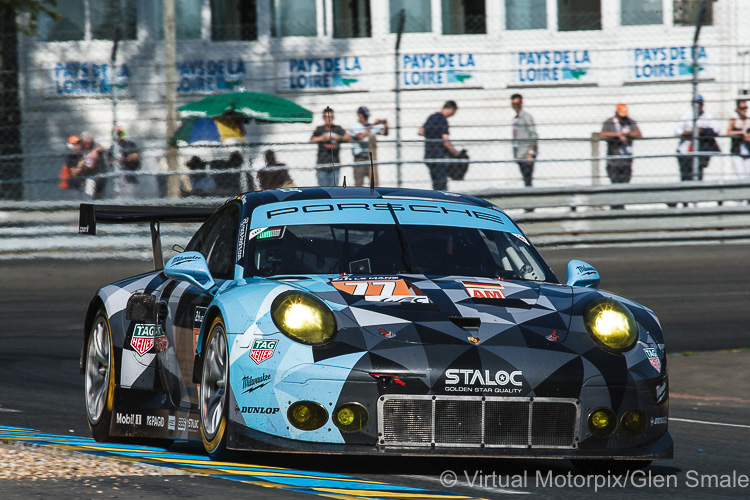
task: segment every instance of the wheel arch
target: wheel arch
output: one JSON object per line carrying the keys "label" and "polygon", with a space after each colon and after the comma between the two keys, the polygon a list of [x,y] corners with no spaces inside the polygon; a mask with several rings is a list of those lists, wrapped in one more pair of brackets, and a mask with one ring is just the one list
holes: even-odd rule
{"label": "wheel arch", "polygon": [[221,308],[216,304],[212,304],[206,312],[201,327],[198,339],[196,343],[196,350],[194,360],[192,379],[194,383],[200,383],[200,377],[203,367],[203,359],[202,355],[205,349],[206,342],[210,328],[216,318],[220,316],[224,319],[226,329],[226,316]]}
{"label": "wheel arch", "polygon": [[104,302],[100,296],[96,295],[90,301],[84,320],[82,344],[81,352],[79,362],[79,366],[80,374],[84,374],[85,354],[90,333],[95,317],[99,310],[104,310],[106,314]]}

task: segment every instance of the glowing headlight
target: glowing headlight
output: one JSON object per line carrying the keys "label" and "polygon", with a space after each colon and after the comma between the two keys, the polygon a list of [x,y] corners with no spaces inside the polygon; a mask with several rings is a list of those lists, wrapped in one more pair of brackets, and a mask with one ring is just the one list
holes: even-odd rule
{"label": "glowing headlight", "polygon": [[587,305],[584,312],[585,323],[594,341],[601,347],[606,350],[617,352],[628,350],[633,346],[637,339],[637,326],[634,316],[624,305],[614,300],[606,298],[594,299]]}
{"label": "glowing headlight", "polygon": [[296,341],[307,344],[322,344],[328,342],[333,336],[335,332],[335,322],[332,312],[322,301],[310,295],[294,291],[281,293],[273,302],[271,308],[271,314],[274,322],[281,332]]}

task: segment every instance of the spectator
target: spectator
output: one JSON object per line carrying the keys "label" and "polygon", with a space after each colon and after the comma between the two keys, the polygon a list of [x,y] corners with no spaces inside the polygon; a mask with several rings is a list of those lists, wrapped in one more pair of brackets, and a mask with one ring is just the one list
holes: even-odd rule
{"label": "spectator", "polygon": [[324,125],[318,126],[314,131],[311,137],[310,142],[318,143],[316,175],[319,186],[336,186],[336,174],[340,168],[334,165],[340,162],[339,158],[340,142],[351,142],[351,136],[340,126],[333,124],[334,112],[330,107],[326,107],[323,112]]}
{"label": "spectator", "polygon": [[81,158],[75,167],[69,167],[69,172],[71,177],[82,177],[82,191],[87,196],[94,199],[99,199],[103,196],[106,183],[106,179],[98,179],[94,177],[99,174],[105,173],[106,169],[104,157],[104,147],[95,143],[93,135],[86,131],[81,134],[80,148]]}
{"label": "spectator", "polygon": [[265,160],[265,167],[258,172],[259,183],[262,190],[294,187],[294,185],[285,164],[277,161],[273,150],[269,149],[264,152]]}
{"label": "spectator", "polygon": [[77,167],[83,156],[81,149],[81,141],[79,136],[72,135],[68,137],[67,146],[69,152],[62,166],[59,176],[60,181],[59,184],[60,189],[74,191],[78,193],[83,193],[84,178],[80,176],[74,176],[70,173]]}
{"label": "spectator", "polygon": [[[213,179],[216,186],[214,194],[224,196],[231,196],[235,195],[241,191],[240,178],[240,172],[222,173],[213,174]],[[244,162],[243,156],[236,150],[231,152],[227,160],[221,159],[209,161],[210,171],[231,170],[240,170]],[[247,176],[248,184],[248,191],[255,191],[254,183],[251,176]]]}
{"label": "spectator", "polygon": [[[108,161],[115,171],[128,172],[133,172],[141,169],[141,160],[137,146],[134,142],[125,138],[125,132],[121,126],[117,126],[113,132],[115,140],[109,150],[108,155]],[[138,180],[137,176],[130,174],[124,174],[118,181],[119,194],[124,197],[131,198],[135,197]]]}
{"label": "spectator", "polygon": [[[693,180],[694,176],[693,165],[693,156],[687,156],[694,151],[692,136],[693,132],[693,109],[684,112],[677,123],[675,133],[681,138],[678,147],[678,162],[680,169],[681,181]],[[698,151],[704,152],[719,151],[715,138],[719,133],[718,123],[710,112],[704,109],[704,97],[698,94],[696,101],[699,107],[698,117],[696,123],[699,132]],[[710,156],[699,156],[698,180],[703,180],[703,171],[709,164]]]}
{"label": "spectator", "polygon": [[747,118],[747,100],[739,98],[736,102],[736,109],[737,117],[730,120],[727,134],[731,137],[731,151],[733,164],[736,174],[739,179],[746,179],[750,178],[750,119]]}
{"label": "spectator", "polygon": [[525,187],[531,187],[535,159],[538,152],[537,143],[537,135],[533,118],[531,114],[522,110],[523,102],[522,94],[516,94],[511,95],[511,103],[512,107],[516,113],[513,123],[513,143],[514,157],[518,163]]}
{"label": "spectator", "polygon": [[216,189],[216,184],[213,178],[205,172],[207,163],[198,156],[193,156],[185,163],[190,172],[187,176],[187,182],[183,184],[180,188],[182,196],[209,196],[213,195]]}
{"label": "spectator", "polygon": [[434,162],[430,160],[441,160],[450,157],[458,157],[459,153],[450,141],[448,118],[454,115],[457,111],[458,107],[455,101],[447,100],[441,110],[430,115],[424,124],[419,130],[418,134],[425,137],[425,147],[424,160],[429,170],[433,189],[441,191],[447,190],[448,163]]}
{"label": "spectator", "polygon": [[[626,104],[617,104],[615,115],[604,122],[599,136],[606,140],[608,157],[606,168],[608,176],[612,184],[621,183],[629,183],[632,175],[632,147],[633,139],[641,138],[642,134],[636,122],[628,116],[628,108]],[[610,158],[617,155],[621,158]]]}
{"label": "spectator", "polygon": [[[354,178],[355,186],[364,186],[364,177],[370,177],[369,153],[374,147],[374,143],[377,135],[388,135],[388,127],[386,119],[377,119],[372,123],[368,122],[370,114],[369,109],[365,106],[360,106],[357,110],[357,115],[358,121],[350,126],[349,133],[353,140],[353,152],[354,162],[367,162],[367,165],[357,165],[353,167]],[[371,182],[372,186],[378,186],[378,178],[377,165],[372,165],[372,176]]]}

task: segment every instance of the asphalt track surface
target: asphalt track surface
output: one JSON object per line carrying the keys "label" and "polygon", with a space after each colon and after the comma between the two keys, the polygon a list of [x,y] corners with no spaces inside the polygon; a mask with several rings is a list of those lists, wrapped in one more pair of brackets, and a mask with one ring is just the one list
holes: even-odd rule
{"label": "asphalt track surface", "polygon": [[[676,442],[675,460],[655,463],[637,475],[580,476],[567,461],[471,460],[356,458],[254,454],[245,456],[232,474],[210,470],[211,477],[199,472],[191,476],[135,477],[124,486],[122,479],[103,478],[96,482],[101,495],[84,483],[60,480],[0,482],[0,498],[167,497],[195,498],[208,495],[247,495],[271,499],[327,497],[347,498],[501,498],[522,493],[538,498],[574,498],[602,493],[617,498],[726,498],[749,497],[750,463],[746,457],[750,426],[746,416],[750,407],[750,353],[725,351],[750,349],[750,295],[750,244],[546,250],[542,252],[562,280],[568,259],[579,258],[593,264],[603,277],[600,288],[624,295],[655,310],[664,328],[668,353],[702,352],[693,356],[669,357],[672,392],[669,427]],[[83,377],[78,372],[82,319],[89,299],[100,285],[150,269],[147,261],[0,261],[0,425],[31,430],[17,431],[0,428],[0,439],[26,434],[25,440],[45,444],[64,442],[75,448],[108,455],[145,456],[147,451],[92,450],[83,401]],[[163,463],[176,467],[202,457],[201,448],[182,443],[172,448]],[[304,484],[294,479],[271,482],[253,470],[281,470],[276,477],[305,477],[321,480]],[[449,471],[456,473],[457,484],[447,488],[439,479],[451,477]]]}

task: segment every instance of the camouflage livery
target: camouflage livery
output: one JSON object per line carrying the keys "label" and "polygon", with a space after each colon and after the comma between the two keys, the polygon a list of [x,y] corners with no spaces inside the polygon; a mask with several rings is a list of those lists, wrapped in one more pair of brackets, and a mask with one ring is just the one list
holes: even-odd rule
{"label": "camouflage livery", "polygon": [[[306,188],[249,193],[229,201],[210,217],[179,259],[166,264],[168,269],[192,265],[194,250],[203,253],[199,240],[223,223],[222,214],[235,213],[221,234],[231,233],[230,268],[216,263],[220,242],[205,254],[215,282],[206,292],[188,280],[172,279],[162,269],[103,287],[92,300],[87,317],[82,371],[86,362],[85,350],[97,310],[105,312],[111,332],[114,386],[108,435],[176,439],[201,439],[199,389],[209,331],[220,318],[226,331],[228,378],[224,413],[227,423],[227,449],[295,450],[360,454],[507,456],[578,458],[672,458],[672,440],[667,428],[668,388],[666,354],[660,326],[652,311],[641,305],[592,287],[561,284],[506,213],[481,199],[447,193],[398,189]],[[513,236],[513,241],[541,263],[523,279],[461,274],[447,267],[440,273],[330,272],[256,275],[248,270],[251,248],[260,248],[258,238],[288,243],[295,225],[318,223],[361,224],[363,219],[376,224],[490,228]],[[276,299],[292,291],[317,297],[332,313],[336,328],[331,340],[316,346],[296,341],[281,331],[271,313]],[[622,352],[609,352],[593,341],[584,318],[586,305],[599,298],[615,299],[631,312],[637,324],[637,342]],[[588,423],[593,410],[610,408],[619,421],[629,409],[643,410],[647,426],[634,438],[619,427],[607,437],[595,437]],[[317,429],[305,431],[289,423],[293,403],[307,400],[325,409],[327,421]],[[363,406],[369,418],[355,433],[333,423],[334,410],[348,404]],[[367,270],[368,259],[355,259],[349,264],[354,271]],[[269,266],[275,265],[275,249],[263,254]],[[579,262],[583,274],[596,271]],[[417,244],[410,251],[419,260]]]}

